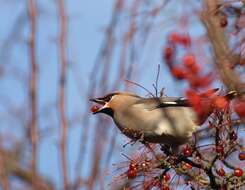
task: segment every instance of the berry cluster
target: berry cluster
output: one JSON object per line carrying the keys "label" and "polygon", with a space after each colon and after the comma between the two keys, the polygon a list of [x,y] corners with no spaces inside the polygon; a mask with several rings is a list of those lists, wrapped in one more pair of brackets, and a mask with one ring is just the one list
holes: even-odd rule
{"label": "berry cluster", "polygon": [[[201,65],[197,63],[197,59],[195,55],[191,53],[187,53],[182,56],[181,61],[177,60],[177,53],[178,47],[184,47],[184,51],[188,52],[191,45],[191,39],[189,35],[185,34],[180,34],[173,32],[169,34],[167,45],[163,49],[163,59],[164,63],[168,66],[173,77],[177,80],[182,81],[186,81],[189,85],[189,89],[186,90],[186,95],[188,99],[199,117],[200,124],[206,119],[209,114],[213,113],[214,110],[223,110],[229,106],[230,97],[219,96],[215,94],[216,90],[209,90],[204,93],[198,93],[198,91],[209,88],[214,79],[214,75],[210,72],[203,74]],[[234,109],[239,117],[244,118],[245,116],[245,100],[243,99],[237,100],[234,103]]]}
{"label": "berry cluster", "polygon": [[182,56],[181,63],[179,64],[175,64],[178,62],[176,59],[177,50],[179,46],[184,47],[184,49],[188,49],[191,45],[191,38],[186,34],[179,34],[175,32],[173,32],[169,35],[168,39],[168,43],[164,49],[163,50],[163,59],[166,64],[169,68],[171,73],[175,79],[180,80],[186,80],[192,89],[196,89],[208,87],[211,83],[213,79],[212,74],[210,73],[204,75],[203,76],[201,72],[201,67],[197,62],[195,55],[191,53],[186,53],[186,54]]}
{"label": "berry cluster", "polygon": [[[141,151],[135,158],[130,160],[124,169],[121,176],[131,181],[126,185],[125,190],[134,190],[138,189],[149,190],[153,189],[162,190],[168,190],[177,188],[175,184],[179,187],[195,189],[235,189],[244,187],[244,168],[243,168],[245,157],[244,149],[239,131],[240,130],[237,124],[237,120],[245,117],[245,101],[235,94],[237,92],[230,92],[224,95],[218,94],[217,89],[208,90],[215,77],[210,72],[204,73],[201,66],[198,62],[197,58],[193,53],[184,53],[179,60],[177,53],[178,48],[184,48],[184,51],[188,52],[191,48],[192,41],[189,35],[172,32],[168,37],[167,44],[163,50],[163,59],[174,78],[179,81],[185,81],[190,86],[186,91],[186,96],[190,104],[198,115],[199,120],[199,124],[203,124],[210,115],[206,128],[204,126],[204,137],[198,134],[195,134],[191,143],[180,148],[176,154],[167,148],[160,145],[154,145],[154,149],[151,145],[145,146],[151,151]],[[221,27],[225,27],[228,24],[225,16],[220,23]],[[199,143],[204,139],[206,144]],[[233,109],[237,113],[234,118]]]}

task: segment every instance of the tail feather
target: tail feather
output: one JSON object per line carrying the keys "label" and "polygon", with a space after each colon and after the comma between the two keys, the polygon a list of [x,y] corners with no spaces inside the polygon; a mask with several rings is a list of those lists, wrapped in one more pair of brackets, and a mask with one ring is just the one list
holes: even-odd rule
{"label": "tail feather", "polygon": [[225,96],[227,99],[231,100],[235,98],[244,96],[245,95],[245,91],[240,92],[233,90],[231,91],[229,91]]}

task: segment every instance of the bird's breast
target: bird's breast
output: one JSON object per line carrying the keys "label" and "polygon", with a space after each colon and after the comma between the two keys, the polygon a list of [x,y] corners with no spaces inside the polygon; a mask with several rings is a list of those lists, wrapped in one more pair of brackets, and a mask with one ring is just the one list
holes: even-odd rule
{"label": "bird's breast", "polygon": [[148,141],[156,141],[159,143],[169,143],[165,141],[173,140],[172,141],[180,139],[189,139],[192,135],[192,134],[196,129],[196,125],[194,121],[192,121],[196,118],[192,115],[194,113],[188,108],[182,108],[174,109],[170,107],[162,109],[143,109],[138,107],[134,107],[124,111],[116,112],[113,119],[115,123],[122,132],[126,135],[131,138],[142,138],[142,136],[150,140]]}

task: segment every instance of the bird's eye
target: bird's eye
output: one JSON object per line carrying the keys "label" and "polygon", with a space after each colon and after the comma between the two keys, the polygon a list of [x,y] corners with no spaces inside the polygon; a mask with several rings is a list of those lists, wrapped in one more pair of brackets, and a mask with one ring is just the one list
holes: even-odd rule
{"label": "bird's eye", "polygon": [[105,100],[103,101],[109,102],[113,96],[113,94],[110,94],[108,95],[103,98]]}

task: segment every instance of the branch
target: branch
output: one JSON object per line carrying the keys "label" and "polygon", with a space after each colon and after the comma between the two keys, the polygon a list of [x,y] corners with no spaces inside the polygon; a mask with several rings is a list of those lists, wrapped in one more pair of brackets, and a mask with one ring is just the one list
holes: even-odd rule
{"label": "branch", "polygon": [[30,134],[32,150],[31,166],[34,180],[36,178],[37,168],[36,169],[37,163],[37,143],[38,139],[37,126],[37,107],[36,103],[37,95],[37,74],[36,51],[36,24],[37,26],[36,19],[37,15],[36,4],[34,0],[28,0],[28,11],[30,22],[31,32],[29,38],[29,47],[30,61],[31,73],[30,71],[29,90],[30,106],[31,114],[31,119],[29,125]]}
{"label": "branch", "polygon": [[[33,172],[20,166],[20,165],[18,162],[19,157],[20,157],[17,153],[9,151],[2,149],[0,149],[0,158],[5,168],[4,169],[5,170],[7,175],[9,175],[5,177],[13,176],[19,179],[27,184],[31,186],[33,185],[33,181],[35,181],[35,189],[40,190],[53,190],[54,188],[52,184],[48,181],[37,174],[37,172],[35,176],[33,176]],[[2,171],[3,168],[1,168]]]}
{"label": "branch", "polygon": [[5,161],[2,155],[0,155],[0,169],[1,167],[0,174],[0,183],[3,189],[5,190],[9,190],[10,188],[9,180],[8,179],[8,175],[5,165]]}
{"label": "branch", "polygon": [[228,42],[225,35],[225,29],[220,26],[220,16],[217,12],[217,9],[220,1],[216,0],[205,0],[204,2],[206,10],[205,8],[202,13],[201,18],[203,23],[206,28],[208,36],[214,51],[215,60],[216,60],[215,64],[218,72],[222,81],[228,89],[229,90],[237,90],[235,91],[240,92],[244,91],[245,87],[244,83],[242,83],[241,79],[240,79],[238,74],[233,70],[232,71],[231,65],[236,61],[235,57],[231,52],[229,48]]}
{"label": "branch", "polygon": [[69,185],[68,178],[67,154],[67,132],[68,128],[66,114],[65,96],[66,86],[66,75],[67,65],[66,50],[67,26],[67,17],[65,11],[65,9],[64,0],[59,0],[58,3],[59,14],[60,24],[59,45],[60,61],[60,70],[61,68],[59,79],[59,100],[58,102],[60,118],[60,146],[61,166],[63,178],[63,185],[65,190],[67,190]]}

